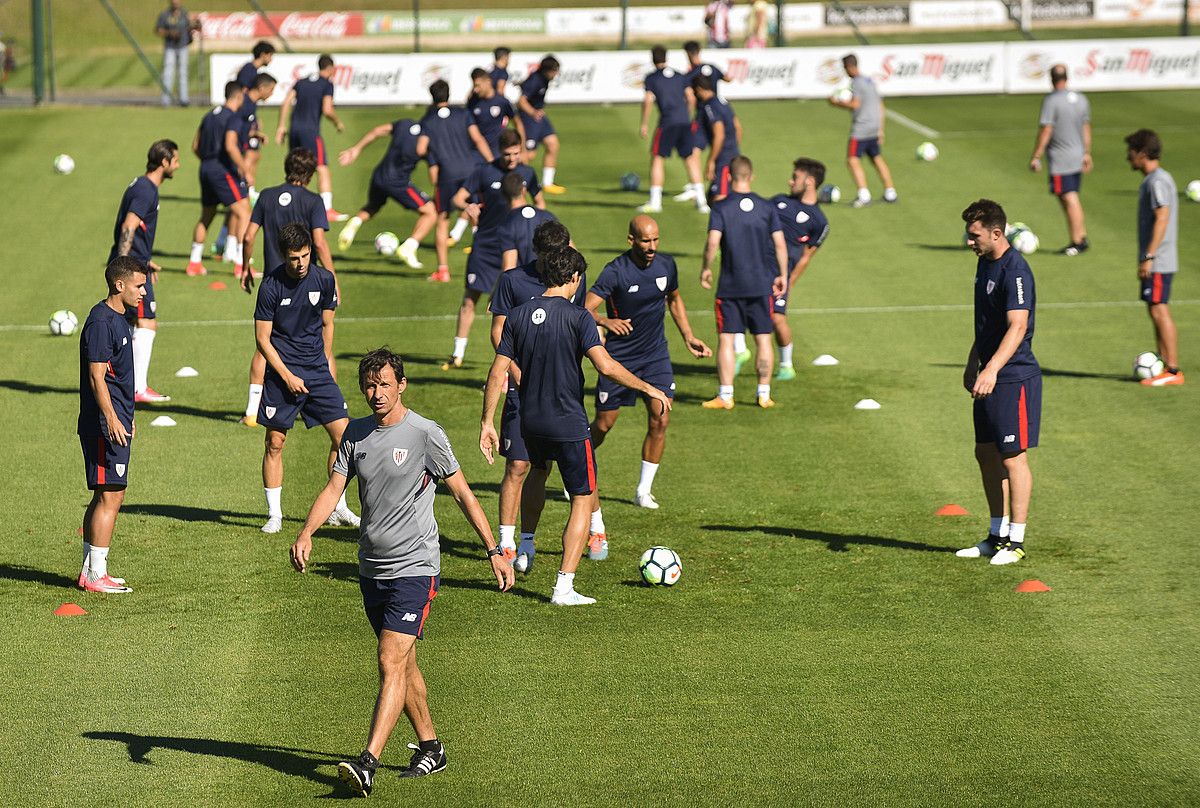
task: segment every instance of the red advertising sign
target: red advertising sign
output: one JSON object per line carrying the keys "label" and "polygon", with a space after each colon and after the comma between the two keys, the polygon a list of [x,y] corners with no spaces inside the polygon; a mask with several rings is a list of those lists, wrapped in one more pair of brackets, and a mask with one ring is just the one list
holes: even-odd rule
{"label": "red advertising sign", "polygon": [[[364,15],[358,12],[295,12],[268,14],[270,21],[284,39],[337,39],[362,36],[364,32]],[[227,13],[203,13],[199,15],[204,38],[208,40],[246,40],[272,36],[275,32],[259,14],[246,12]]]}

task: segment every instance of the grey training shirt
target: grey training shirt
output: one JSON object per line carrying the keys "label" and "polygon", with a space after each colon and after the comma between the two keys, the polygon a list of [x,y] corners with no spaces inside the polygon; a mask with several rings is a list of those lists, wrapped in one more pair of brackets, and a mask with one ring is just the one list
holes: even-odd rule
{"label": "grey training shirt", "polygon": [[372,416],[351,421],[345,430],[333,470],[350,478],[357,476],[362,510],[359,545],[359,572],[363,577],[384,579],[436,575],[440,573],[439,532],[433,510],[436,482],[457,472],[459,467],[446,434],[438,424],[409,410],[402,422],[382,428]]}
{"label": "grey training shirt", "polygon": [[1174,273],[1178,270],[1177,244],[1178,226],[1177,218],[1178,206],[1178,194],[1176,185],[1171,175],[1164,169],[1160,167],[1145,176],[1139,188],[1138,211],[1138,242],[1139,258],[1147,252],[1153,229],[1156,210],[1165,206],[1169,208],[1168,223],[1163,238],[1155,252],[1155,258],[1150,271],[1167,274]]}
{"label": "grey training shirt", "polygon": [[1085,151],[1083,131],[1084,124],[1090,122],[1090,104],[1083,94],[1063,89],[1049,93],[1044,97],[1039,118],[1040,125],[1053,127],[1047,150],[1049,174],[1062,175],[1081,173]]}
{"label": "grey training shirt", "polygon": [[854,98],[859,99],[860,105],[853,113],[850,138],[860,140],[878,138],[881,127],[881,101],[879,92],[873,80],[861,74],[852,79],[850,88]]}

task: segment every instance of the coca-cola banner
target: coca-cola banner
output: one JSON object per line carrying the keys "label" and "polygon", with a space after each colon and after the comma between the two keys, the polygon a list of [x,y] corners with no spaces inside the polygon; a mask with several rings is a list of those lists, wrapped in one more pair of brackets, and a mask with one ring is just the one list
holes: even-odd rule
{"label": "coca-cola banner", "polygon": [[[291,13],[270,13],[266,16],[284,39],[338,39],[363,36],[364,32],[364,14],[357,12],[295,12]],[[206,40],[248,40],[272,36],[275,32],[259,14],[248,12],[227,13],[199,13],[203,35]]]}

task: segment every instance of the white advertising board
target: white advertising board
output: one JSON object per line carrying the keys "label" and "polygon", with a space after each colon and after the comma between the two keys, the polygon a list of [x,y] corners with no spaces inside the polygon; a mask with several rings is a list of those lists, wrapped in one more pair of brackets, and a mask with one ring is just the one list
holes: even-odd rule
{"label": "white advertising board", "polygon": [[1050,91],[1049,70],[1054,63],[1067,64],[1070,89],[1082,91],[1200,88],[1200,40],[1188,38],[1156,38],[1047,42],[1010,43],[1007,63],[1006,90],[1013,93]]}

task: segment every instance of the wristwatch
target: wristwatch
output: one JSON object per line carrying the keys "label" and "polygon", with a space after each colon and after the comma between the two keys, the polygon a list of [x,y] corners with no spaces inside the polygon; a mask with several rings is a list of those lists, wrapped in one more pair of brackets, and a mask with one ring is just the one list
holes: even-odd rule
{"label": "wristwatch", "polygon": [[1146,253],[1141,256],[1140,260],[1141,262],[1150,261],[1154,261],[1156,257],[1154,254]]}
{"label": "wristwatch", "polygon": [[489,558],[497,556],[502,555],[503,551],[500,546],[496,546],[486,551],[486,557]]}

